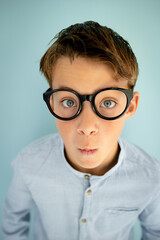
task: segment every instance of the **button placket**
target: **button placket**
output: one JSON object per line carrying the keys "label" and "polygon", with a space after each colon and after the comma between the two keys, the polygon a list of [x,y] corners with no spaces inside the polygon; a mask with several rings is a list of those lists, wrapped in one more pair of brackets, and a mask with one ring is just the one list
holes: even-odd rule
{"label": "button placket", "polygon": [[91,193],[90,186],[90,175],[86,175],[88,174],[84,175],[85,181],[84,179],[85,184],[85,188],[84,199],[83,210],[82,217],[83,215],[82,219],[85,220],[81,222],[85,223],[87,222],[87,217],[89,216],[90,204],[90,199],[88,198]]}
{"label": "button placket", "polygon": [[80,220],[80,233],[79,240],[89,239],[88,238],[88,233],[87,228],[88,224],[87,224],[89,220],[90,214],[91,198],[92,200],[91,196],[92,194],[90,183],[90,175],[86,174],[85,176],[84,174],[84,192],[83,207],[82,214]]}
{"label": "button placket", "polygon": [[88,191],[87,189],[87,193],[89,196],[92,192],[90,188]]}
{"label": "button placket", "polygon": [[86,179],[89,179],[90,176],[86,174],[87,175],[84,175],[85,180]]}
{"label": "button placket", "polygon": [[81,221],[83,223],[85,223],[87,221],[84,217]]}

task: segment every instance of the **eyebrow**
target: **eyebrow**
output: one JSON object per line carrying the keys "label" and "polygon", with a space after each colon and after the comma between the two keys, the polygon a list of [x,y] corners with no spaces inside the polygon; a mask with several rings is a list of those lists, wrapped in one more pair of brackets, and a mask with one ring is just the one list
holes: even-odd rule
{"label": "eyebrow", "polygon": [[[56,89],[62,89],[74,91],[78,93],[79,94],[80,94],[79,91],[76,90],[72,88],[65,86],[61,85],[63,86],[60,86]],[[116,88],[120,88],[117,86],[107,86],[109,87],[100,88],[95,91],[94,92],[93,94],[99,91],[100,90],[107,88],[113,88],[111,87]]]}
{"label": "eyebrow", "polygon": [[68,87],[64,86],[61,86],[57,89],[63,89],[75,91],[73,88]]}
{"label": "eyebrow", "polygon": [[60,86],[56,89],[63,89],[73,91],[81,95],[83,95],[83,94],[76,90],[70,87],[65,86],[61,85],[63,86]]}

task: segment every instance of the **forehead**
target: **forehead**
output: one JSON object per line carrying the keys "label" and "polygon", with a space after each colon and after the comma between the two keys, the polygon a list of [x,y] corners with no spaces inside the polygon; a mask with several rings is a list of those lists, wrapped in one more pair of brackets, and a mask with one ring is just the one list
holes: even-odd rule
{"label": "forehead", "polygon": [[127,80],[121,79],[115,80],[114,77],[114,73],[111,68],[104,63],[95,60],[79,57],[75,58],[72,62],[69,57],[61,57],[57,62],[53,70],[52,75],[52,87],[53,89],[62,88],[69,88],[83,94],[86,93],[94,93],[94,92],[104,88],[111,87],[116,87],[127,88]]}

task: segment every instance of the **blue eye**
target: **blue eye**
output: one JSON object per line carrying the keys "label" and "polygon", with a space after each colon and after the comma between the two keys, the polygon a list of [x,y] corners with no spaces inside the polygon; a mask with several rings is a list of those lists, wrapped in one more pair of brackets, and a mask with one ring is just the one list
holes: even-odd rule
{"label": "blue eye", "polygon": [[66,107],[71,108],[71,107],[75,107],[76,105],[74,101],[70,99],[65,99],[67,100],[63,100],[62,102],[65,108]]}
{"label": "blue eye", "polygon": [[102,107],[109,108],[110,108],[114,107],[116,103],[114,101],[110,100],[106,100],[102,103]]}

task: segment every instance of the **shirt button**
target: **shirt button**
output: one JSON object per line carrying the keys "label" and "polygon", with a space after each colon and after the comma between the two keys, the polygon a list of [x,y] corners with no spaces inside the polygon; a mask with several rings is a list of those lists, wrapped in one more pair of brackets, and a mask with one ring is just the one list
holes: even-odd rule
{"label": "shirt button", "polygon": [[90,190],[88,190],[87,193],[89,195],[93,192]]}
{"label": "shirt button", "polygon": [[84,175],[84,178],[88,179],[89,177],[89,175]]}
{"label": "shirt button", "polygon": [[82,219],[81,222],[84,223],[88,220],[85,219]]}

